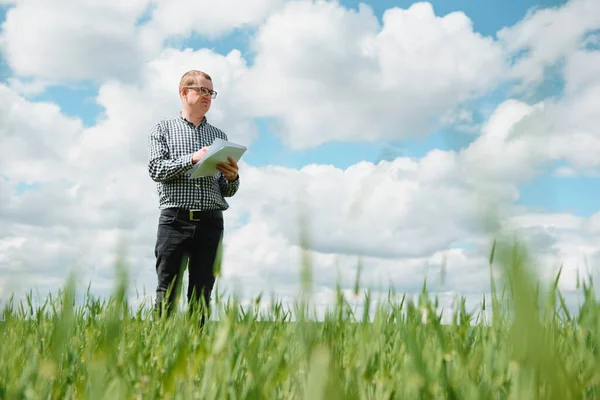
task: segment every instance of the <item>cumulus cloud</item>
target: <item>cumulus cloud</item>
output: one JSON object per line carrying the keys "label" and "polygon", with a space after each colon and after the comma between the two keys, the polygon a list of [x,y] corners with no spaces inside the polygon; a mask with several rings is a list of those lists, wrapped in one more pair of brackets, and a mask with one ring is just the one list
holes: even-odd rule
{"label": "cumulus cloud", "polygon": [[465,148],[462,155],[469,169],[494,180],[507,180],[513,182],[526,182],[557,162],[567,162],[559,172],[567,170],[569,175],[596,173],[600,165],[597,155],[600,150],[600,136],[597,128],[600,124],[600,115],[597,111],[597,106],[600,102],[600,76],[591,72],[600,68],[600,51],[586,50],[579,50],[565,57],[565,93],[560,97],[545,100],[533,105],[518,100],[507,100],[498,107],[482,131],[482,136]]}
{"label": "cumulus cloud", "polygon": [[248,106],[259,116],[274,117],[281,121],[279,133],[287,145],[296,148],[315,147],[327,141],[350,141],[404,138],[427,133],[437,125],[432,121],[452,111],[460,103],[483,93],[499,84],[506,67],[502,50],[493,40],[473,32],[471,21],[463,13],[457,12],[439,17],[429,3],[417,3],[407,9],[393,8],[384,13],[382,27],[369,6],[361,5],[358,11],[347,9],[335,2],[292,2],[270,16],[259,29],[253,44],[255,54],[254,65],[247,75],[241,95],[247,99]]}
{"label": "cumulus cloud", "polygon": [[[272,234],[282,234],[290,243],[301,245],[306,234],[309,247],[322,253],[349,254],[388,258],[421,257],[429,255],[437,249],[448,247],[454,243],[484,233],[479,211],[485,211],[485,200],[492,192],[470,184],[458,175],[459,168],[455,154],[434,151],[419,161],[398,158],[392,162],[383,161],[376,165],[364,162],[352,166],[345,170],[322,165],[310,165],[296,171],[277,167],[250,168],[245,171],[245,184],[238,197],[232,200],[234,207],[242,212],[247,211],[251,222],[267,222]],[[508,185],[493,190],[493,197],[507,205],[513,198],[513,189]],[[444,207],[440,207],[439,199],[443,199]]]}
{"label": "cumulus cloud", "polygon": [[135,22],[149,5],[150,0],[136,0],[124,2],[113,1],[71,0],[62,1],[60,6],[44,0],[18,1],[7,11],[0,36],[0,47],[4,52],[8,65],[17,75],[51,80],[57,82],[70,82],[85,79],[92,79],[96,81],[118,77],[124,80],[135,79],[138,69],[145,59],[145,51],[138,44]]}
{"label": "cumulus cloud", "polygon": [[91,80],[100,83],[110,80],[118,80],[122,82],[139,82],[138,77],[145,63],[157,57],[163,49],[163,41],[174,36],[186,38],[195,33],[216,37],[227,33],[236,28],[256,25],[271,11],[279,7],[283,0],[254,0],[241,3],[229,1],[219,2],[216,8],[214,2],[197,2],[138,0],[123,2],[113,0],[100,2],[92,0],[64,0],[58,7],[50,1],[38,0],[7,2],[10,7],[1,26],[0,46],[10,67],[17,76],[32,79],[33,83],[13,78],[13,85],[25,93],[38,93],[41,86],[76,82],[82,80]]}
{"label": "cumulus cloud", "polygon": [[499,40],[510,54],[516,57],[516,61],[511,74],[526,85],[540,83],[544,78],[547,67],[554,65],[565,57],[578,50],[587,40],[589,34],[600,27],[600,3],[595,0],[571,0],[559,7],[535,9],[515,25],[501,29],[497,34]]}
{"label": "cumulus cloud", "polygon": [[142,39],[149,42],[154,41],[160,43],[167,38],[175,36],[187,37],[194,33],[213,38],[227,33],[233,29],[247,27],[253,27],[260,23],[269,13],[283,4],[284,0],[247,0],[243,2],[232,0],[223,0],[216,2],[203,0],[192,2],[188,2],[181,0],[158,0],[153,2],[153,8],[148,22],[144,24],[141,30]]}
{"label": "cumulus cloud", "polygon": [[34,103],[27,101],[5,85],[0,84],[0,139],[3,143],[0,147],[0,160],[4,174],[14,180],[27,183],[36,182],[48,182],[70,175],[70,170],[65,163],[67,151],[74,141],[78,139],[82,129],[81,121],[64,116],[57,104],[46,102],[38,102]]}

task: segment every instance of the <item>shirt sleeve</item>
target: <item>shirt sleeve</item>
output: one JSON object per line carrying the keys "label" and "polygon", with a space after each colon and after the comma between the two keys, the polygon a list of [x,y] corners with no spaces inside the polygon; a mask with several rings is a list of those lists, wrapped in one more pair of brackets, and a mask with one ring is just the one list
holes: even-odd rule
{"label": "shirt sleeve", "polygon": [[174,159],[170,157],[170,153],[164,135],[164,131],[160,124],[156,124],[151,130],[149,136],[149,151],[148,172],[153,181],[158,182],[162,182],[170,180],[181,175],[193,165],[191,153]]}
{"label": "shirt sleeve", "polygon": [[218,172],[218,181],[222,196],[225,197],[231,197],[236,194],[239,187],[240,181],[239,173],[237,177],[234,181],[228,181],[222,173]]}

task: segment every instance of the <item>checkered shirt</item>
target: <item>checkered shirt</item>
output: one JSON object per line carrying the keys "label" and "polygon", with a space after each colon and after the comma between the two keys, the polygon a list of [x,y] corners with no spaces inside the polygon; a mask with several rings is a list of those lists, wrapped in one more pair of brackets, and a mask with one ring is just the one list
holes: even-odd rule
{"label": "checkered shirt", "polygon": [[191,154],[205,146],[211,145],[216,137],[227,141],[227,137],[224,132],[208,123],[205,116],[197,127],[184,118],[181,113],[172,118],[159,121],[151,130],[149,136],[149,153],[148,172],[153,181],[157,182],[157,187],[159,198],[159,209],[172,208],[203,210],[226,210],[229,206],[225,198],[233,196],[237,192],[239,185],[239,176],[235,181],[229,182],[219,171],[216,176],[193,178],[188,177],[185,173],[193,166]]}

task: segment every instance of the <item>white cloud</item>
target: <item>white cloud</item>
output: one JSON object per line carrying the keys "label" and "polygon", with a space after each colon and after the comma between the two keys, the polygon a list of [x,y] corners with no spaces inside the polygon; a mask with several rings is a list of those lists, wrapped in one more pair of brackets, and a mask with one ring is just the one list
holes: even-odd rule
{"label": "white cloud", "polygon": [[523,81],[524,84],[536,84],[541,82],[545,75],[545,68],[549,67],[580,48],[588,33],[600,28],[600,3],[596,0],[571,0],[562,6],[535,10],[515,25],[501,29],[497,35],[499,40],[511,54],[519,55],[512,71],[513,76]]}
{"label": "white cloud", "polygon": [[546,147],[540,147],[535,135],[526,129],[521,130],[524,136],[516,136],[514,131],[519,124],[523,124],[527,116],[534,114],[540,105],[531,106],[525,103],[513,100],[507,100],[497,108],[483,128],[481,136],[460,152],[466,169],[474,176],[480,179],[490,179],[494,181],[524,182],[529,180],[538,174],[538,168],[541,162],[548,159],[548,154],[544,151]]}
{"label": "white cloud", "polygon": [[203,0],[192,2],[188,2],[181,0],[155,0],[149,21],[145,23],[141,31],[144,41],[161,43],[164,39],[174,36],[188,37],[194,33],[213,38],[228,33],[233,29],[247,27],[253,27],[260,23],[272,11],[282,5],[283,0],[248,0],[241,2],[234,0],[223,0],[216,2]]}
{"label": "white cloud", "polygon": [[[485,295],[489,303],[489,260],[492,238],[480,236],[473,243],[473,249],[449,248],[441,247],[436,251],[421,257],[406,256],[394,258],[364,256],[360,284],[360,288],[373,290],[373,299],[386,300],[387,292],[390,288],[401,294],[418,295],[426,277],[429,291],[442,296],[442,306],[449,308],[452,294],[465,295],[469,309],[476,307]],[[220,282],[221,286],[241,294],[243,300],[262,292],[268,297],[273,291],[279,299],[292,303],[300,292],[300,266],[302,261],[300,248],[282,234],[274,232],[271,223],[258,219],[228,234],[223,277]],[[530,248],[534,263],[528,263],[547,284],[555,278],[561,263],[563,269],[559,287],[568,299],[572,311],[577,304],[577,276],[583,279],[591,275],[597,276],[599,271],[594,266],[598,256],[597,233],[590,237],[590,231],[584,227],[591,220],[567,215],[526,214],[509,222],[506,233],[519,232],[519,239],[524,239]],[[313,300],[321,312],[335,301],[333,288],[338,281],[353,303],[360,305],[364,298],[358,298],[350,293],[354,285],[358,260],[358,256],[346,254],[324,253],[316,251],[312,253],[314,292]],[[493,271],[500,291],[502,282],[502,269],[497,256]]]}
{"label": "white cloud", "polygon": [[52,86],[52,81],[44,79],[36,79],[32,80],[13,78],[15,77],[11,77],[6,80],[7,86],[15,93],[26,97],[31,96],[35,96],[44,93],[48,86]]}
{"label": "white cloud", "polygon": [[110,1],[99,2],[91,0],[65,0],[59,5],[43,0],[18,1],[15,6],[7,11],[0,38],[0,45],[5,54],[8,64],[17,75],[51,80],[61,82],[67,82],[89,79],[100,81],[104,79],[118,77],[124,80],[135,79],[139,68],[145,59],[145,51],[138,44],[135,22],[148,6],[150,0],[136,0],[124,2]]}
{"label": "white cloud", "polygon": [[[363,266],[360,276],[360,288],[380,292],[386,292],[391,288],[401,292],[419,292],[427,276],[430,286],[435,290],[451,290],[467,292],[485,291],[488,270],[485,265],[485,256],[460,249],[453,249],[446,251],[436,251],[420,257],[407,257],[390,258],[367,256],[361,258],[351,254],[327,253],[312,251],[310,255],[314,292],[323,293],[334,288],[338,281],[343,289],[353,289],[356,280],[358,264],[362,262]],[[282,235],[271,231],[270,223],[256,220],[230,233],[227,239],[223,280],[229,288],[236,287],[247,296],[255,296],[261,290],[267,293],[274,291],[281,296],[292,297],[299,294],[301,277],[302,249],[291,242]],[[445,264],[447,274],[445,286],[440,284],[441,264]]]}
{"label": "white cloud", "polygon": [[565,88],[562,96],[545,100],[532,105],[516,100],[507,100],[498,107],[484,128],[481,137],[462,150],[462,156],[468,168],[478,174],[498,181],[525,182],[559,161],[566,163],[557,170],[557,174],[574,176],[580,174],[597,174],[600,167],[600,159],[596,156],[600,151],[600,135],[597,128],[600,124],[600,115],[597,111],[600,104],[600,75],[594,72],[600,69],[600,50],[578,50],[566,56],[564,71]]}
{"label": "white cloud", "polygon": [[[247,168],[244,174],[244,187],[231,204],[236,210],[249,212],[251,223],[260,221],[266,223],[274,235],[282,235],[289,242],[298,246],[305,227],[312,249],[326,253],[337,253],[389,258],[424,257],[439,249],[484,233],[479,214],[483,203],[491,194],[506,205],[514,198],[512,186],[508,185],[498,187],[474,186],[460,176],[458,161],[453,153],[434,151],[418,161],[400,158],[392,162],[382,162],[377,165],[363,162],[342,170],[327,166],[310,165],[296,171],[277,167]],[[439,207],[438,201],[433,199],[443,199],[444,207]]]}
{"label": "white cloud", "polygon": [[397,8],[386,10],[381,27],[370,8],[361,4],[359,11],[349,10],[334,2],[293,2],[271,15],[260,28],[254,41],[255,62],[246,79],[242,93],[249,107],[258,115],[281,118],[280,134],[287,144],[295,148],[315,147],[327,141],[352,140],[400,139],[412,135],[419,135],[438,125],[430,119],[441,117],[452,111],[461,102],[483,93],[501,83],[505,66],[501,47],[492,40],[473,32],[470,20],[463,13],[455,12],[439,18],[428,3],[416,3],[406,10]]}
{"label": "white cloud", "polygon": [[140,0],[121,2],[113,0],[100,2],[93,0],[64,0],[58,7],[51,2],[42,0],[30,0],[5,3],[12,6],[7,12],[0,36],[0,48],[4,53],[9,66],[18,76],[36,79],[33,88],[20,81],[15,81],[16,86],[27,92],[32,92],[41,80],[47,84],[59,84],[91,79],[96,82],[102,82],[108,79],[117,79],[124,82],[136,82],[141,69],[145,63],[160,53],[164,40],[174,36],[184,38],[197,33],[215,38],[236,28],[251,27],[263,20],[270,11],[280,7],[282,0],[253,0],[242,3],[229,1],[219,2],[216,8],[214,2],[196,2]]}
{"label": "white cloud", "polygon": [[82,129],[81,121],[65,117],[56,104],[39,102],[33,103],[26,101],[4,85],[0,84],[0,139],[3,143],[0,147],[0,157],[3,173],[15,181],[32,182],[47,182],[71,175],[70,171],[65,163],[65,155],[68,149],[77,138]]}

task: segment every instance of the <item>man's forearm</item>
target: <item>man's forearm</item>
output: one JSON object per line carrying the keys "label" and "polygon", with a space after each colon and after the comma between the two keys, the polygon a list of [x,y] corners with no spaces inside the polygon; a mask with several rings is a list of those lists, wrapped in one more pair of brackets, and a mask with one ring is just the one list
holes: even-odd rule
{"label": "man's forearm", "polygon": [[168,181],[181,175],[193,165],[192,160],[192,153],[175,159],[166,159],[160,158],[152,159],[149,163],[148,170],[149,168],[149,174],[153,181],[160,182]]}

